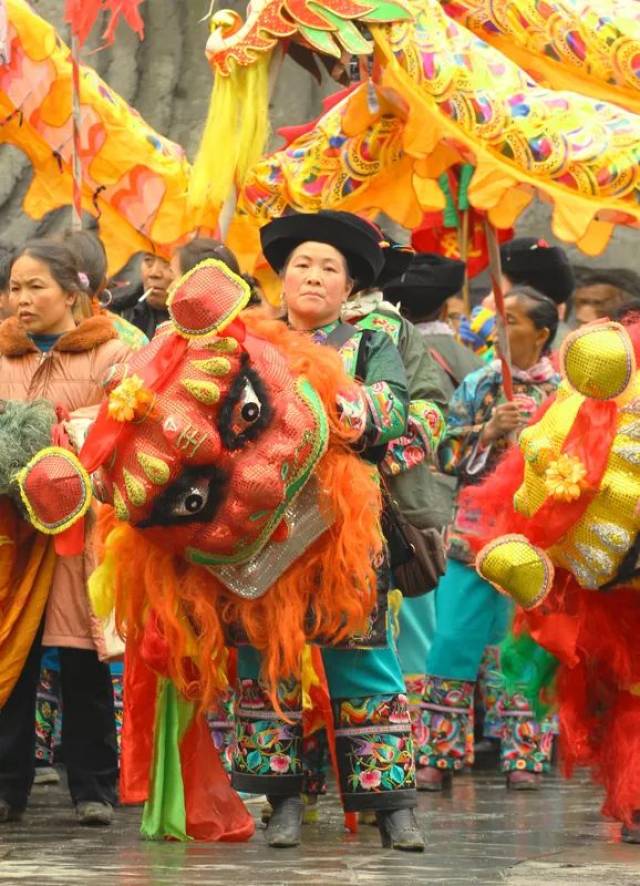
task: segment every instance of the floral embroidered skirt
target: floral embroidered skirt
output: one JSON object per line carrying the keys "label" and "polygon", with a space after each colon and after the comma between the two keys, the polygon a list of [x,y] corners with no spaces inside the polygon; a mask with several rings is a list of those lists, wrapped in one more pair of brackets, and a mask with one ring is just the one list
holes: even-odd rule
{"label": "floral embroidered skirt", "polygon": [[[449,558],[446,572],[436,590],[436,631],[426,662],[426,680],[422,704],[421,722],[416,733],[418,765],[461,770],[469,759],[469,737],[473,720],[473,700],[480,667],[486,647],[499,643],[506,635],[511,620],[512,603],[478,576],[473,568]],[[517,692],[511,695],[493,686],[492,712],[500,725],[498,736],[501,740],[501,765],[504,772],[519,769],[542,773],[548,769],[553,743],[552,725],[549,719],[540,724],[535,718],[524,695]],[[527,683],[527,674],[522,674],[522,683]]]}
{"label": "floral embroidered skirt", "polygon": [[[393,646],[373,649],[323,649],[322,654],[332,704],[341,795],[345,811],[403,808],[416,806],[414,751],[408,702],[397,656]],[[296,678],[280,684],[279,701],[284,717],[278,714],[259,680],[260,654],[249,646],[238,650],[238,689],[235,707],[235,733],[232,782],[237,790],[274,796],[299,794],[305,786],[303,751],[301,684]]]}

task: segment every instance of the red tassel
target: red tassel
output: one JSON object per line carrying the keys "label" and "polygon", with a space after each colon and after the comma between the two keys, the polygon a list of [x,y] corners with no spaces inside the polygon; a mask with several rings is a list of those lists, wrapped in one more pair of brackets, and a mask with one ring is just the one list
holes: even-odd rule
{"label": "red tassel", "polygon": [[[561,450],[580,459],[585,466],[587,488],[576,501],[564,502],[549,498],[530,519],[516,512],[512,505],[514,494],[524,481],[524,458],[518,446],[512,447],[489,477],[479,486],[466,488],[460,497],[461,508],[470,508],[481,513],[481,528],[478,536],[470,538],[470,542],[476,550],[497,536],[509,533],[524,534],[532,544],[547,549],[555,544],[582,516],[599,488],[606,466],[616,429],[617,407],[616,402],[584,400]],[[533,417],[530,424],[536,424],[555,401],[554,397],[546,401]]]}
{"label": "red tassel", "polygon": [[[312,721],[315,728],[319,728],[323,723],[326,730],[331,760],[338,786],[340,786],[339,773],[336,748],[335,727],[327,680],[320,647],[312,645],[311,652],[313,667],[321,685],[310,687],[310,694],[314,709],[309,713],[305,712],[303,720],[308,730]],[[351,833],[358,833],[358,819],[355,813],[344,812],[344,826]]]}
{"label": "red tassel", "polygon": [[560,752],[565,774],[570,776],[576,766],[589,767],[595,781],[605,788],[604,813],[630,825],[633,812],[640,809],[640,698],[627,690],[640,682],[640,598],[636,589],[620,588],[604,592],[582,590],[568,573],[560,573],[560,579],[541,608],[519,616],[529,625],[532,635],[542,646],[559,656],[561,662],[556,679],[557,698],[560,718]]}
{"label": "red tassel", "polygon": [[84,518],[80,518],[77,522],[62,532],[55,536],[54,543],[56,554],[61,557],[80,556],[85,548],[85,523]]}
{"label": "red tassel", "polygon": [[98,16],[105,11],[109,16],[107,26],[103,34],[103,39],[108,46],[114,42],[116,28],[121,16],[138,35],[142,39],[144,35],[144,23],[138,8],[144,0],[65,0],[65,20],[71,27],[73,32],[78,39],[81,45],[85,42],[94,26]]}

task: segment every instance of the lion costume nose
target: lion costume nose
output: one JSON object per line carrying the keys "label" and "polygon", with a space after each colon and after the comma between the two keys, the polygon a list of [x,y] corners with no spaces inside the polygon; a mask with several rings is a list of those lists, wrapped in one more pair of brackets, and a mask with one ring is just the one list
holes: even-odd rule
{"label": "lion costume nose", "polygon": [[510,596],[525,610],[530,610],[541,604],[551,589],[554,576],[554,567],[545,552],[531,544],[523,535],[507,535],[494,540],[480,551],[476,560],[476,571],[500,591]]}

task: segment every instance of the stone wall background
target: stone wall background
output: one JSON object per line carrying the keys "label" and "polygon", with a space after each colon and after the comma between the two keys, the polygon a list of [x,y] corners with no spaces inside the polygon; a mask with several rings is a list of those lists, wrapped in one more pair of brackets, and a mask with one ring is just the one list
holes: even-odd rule
{"label": "stone wall background", "polygon": [[[205,116],[211,88],[211,73],[203,53],[209,25],[201,20],[209,10],[210,0],[146,0],[142,7],[145,23],[145,40],[141,43],[127,27],[121,24],[113,47],[92,53],[99,40],[94,37],[84,49],[83,61],[94,66],[103,78],[147,119],[152,126],[184,147],[190,157],[194,155]],[[0,149],[0,241],[14,246],[28,237],[60,228],[67,220],[66,211],[56,213],[38,223],[22,213],[21,203],[31,177],[30,167],[23,154],[10,146],[2,145]],[[279,126],[304,122],[319,113],[321,98],[336,88],[327,78],[319,85],[287,58],[284,63],[273,98],[271,112],[274,133]],[[638,231],[618,228],[607,251],[596,260],[590,260],[574,249],[569,249],[574,261],[587,265],[637,267]],[[548,207],[536,202],[522,217],[517,230],[556,241],[550,228]],[[30,0],[34,9],[57,27],[64,39],[69,38],[62,18],[63,0]],[[246,0],[221,0],[218,6],[234,8],[243,14]]]}

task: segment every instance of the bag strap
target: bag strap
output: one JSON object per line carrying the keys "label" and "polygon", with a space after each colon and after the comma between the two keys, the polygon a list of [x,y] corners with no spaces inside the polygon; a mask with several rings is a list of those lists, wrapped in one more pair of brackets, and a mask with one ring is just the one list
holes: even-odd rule
{"label": "bag strap", "polygon": [[356,335],[359,334],[358,350],[354,372],[355,379],[362,382],[366,377],[369,347],[370,342],[374,334],[372,330],[366,329],[362,330],[347,323],[340,322],[327,337],[325,344],[330,346],[338,350],[348,341]]}
{"label": "bag strap", "polygon": [[433,359],[448,376],[457,388],[460,382],[451,367],[442,355],[433,347],[429,347],[428,352]]}
{"label": "bag strap", "polygon": [[327,337],[326,344],[338,350],[356,334],[360,331],[355,327],[347,323],[340,322]]}

